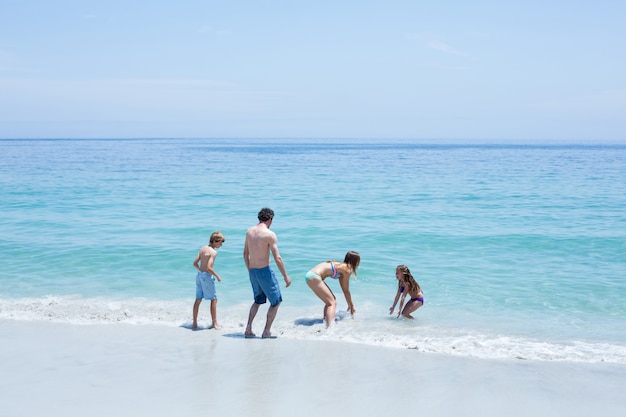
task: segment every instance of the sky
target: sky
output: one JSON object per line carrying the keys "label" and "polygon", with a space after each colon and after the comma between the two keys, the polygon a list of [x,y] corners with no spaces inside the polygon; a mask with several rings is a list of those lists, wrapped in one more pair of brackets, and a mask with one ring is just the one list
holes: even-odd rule
{"label": "sky", "polygon": [[27,138],[347,138],[488,141],[574,141],[626,143],[626,2],[622,0],[431,1],[413,0],[318,0],[314,1],[284,0],[180,0],[174,1],[144,0],[0,0],[0,139]]}

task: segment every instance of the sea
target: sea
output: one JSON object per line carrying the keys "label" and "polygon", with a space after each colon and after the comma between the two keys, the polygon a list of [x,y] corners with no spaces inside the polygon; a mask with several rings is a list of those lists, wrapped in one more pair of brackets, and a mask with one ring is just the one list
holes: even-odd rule
{"label": "sea", "polygon": [[[32,139],[0,140],[0,320],[64,322],[82,326],[109,324],[175,326],[189,332],[197,273],[191,262],[216,229],[227,236],[214,264],[224,281],[217,283],[219,330],[210,329],[209,301],[200,306],[201,331],[242,334],[253,298],[242,254],[246,228],[256,224],[258,210],[267,206],[276,212],[272,226],[292,284],[287,288],[273,262],[284,298],[272,330],[280,338],[349,342],[448,355],[490,359],[626,364],[626,145],[583,143],[519,143],[346,139]],[[323,304],[306,285],[303,277],[310,268],[323,260],[341,260],[350,249],[361,253],[359,274],[349,282],[357,314],[343,313],[329,330],[322,323]],[[423,289],[425,302],[410,321],[389,313],[397,288],[395,267],[405,263]],[[336,280],[328,280],[342,312],[348,307]],[[261,333],[266,309],[260,308],[254,330]]]}

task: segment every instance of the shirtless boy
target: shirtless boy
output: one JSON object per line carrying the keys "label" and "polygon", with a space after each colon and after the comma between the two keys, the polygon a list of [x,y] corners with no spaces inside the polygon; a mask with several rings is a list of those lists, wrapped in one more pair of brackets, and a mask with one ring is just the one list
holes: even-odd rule
{"label": "shirtless boy", "polygon": [[215,286],[215,279],[221,282],[221,277],[217,274],[213,268],[217,253],[216,249],[220,248],[225,241],[225,237],[219,230],[211,234],[209,245],[202,246],[193,262],[193,266],[198,270],[196,277],[196,297],[193,308],[193,321],[192,328],[197,330],[197,319],[199,308],[203,298],[211,301],[210,309],[212,320],[212,328],[219,328],[216,310],[217,298]]}

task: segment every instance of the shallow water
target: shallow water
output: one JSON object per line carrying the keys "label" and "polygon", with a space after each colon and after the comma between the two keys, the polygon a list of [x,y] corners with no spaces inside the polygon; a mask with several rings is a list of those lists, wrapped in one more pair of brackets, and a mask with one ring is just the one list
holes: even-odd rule
{"label": "shallow water", "polygon": [[[194,290],[193,258],[213,230],[222,230],[227,239],[217,258],[216,267],[225,280],[218,285],[219,313],[225,325],[237,330],[252,300],[242,256],[244,234],[261,207],[270,206],[277,214],[272,226],[293,284],[283,292],[284,302],[275,325],[277,331],[295,338],[318,337],[482,357],[521,357],[539,359],[626,362],[626,279],[626,216],[626,146],[614,145],[441,145],[360,141],[171,140],[0,140],[0,250],[4,265],[0,273],[0,318],[91,323],[113,321],[183,325],[189,319]],[[310,267],[325,259],[341,259],[348,249],[362,253],[358,279],[350,283],[358,315],[340,322],[329,332],[320,332],[322,325],[302,326],[296,320],[321,318],[322,306],[304,283],[303,276]],[[415,322],[391,319],[387,313],[395,294],[394,268],[399,264],[407,264],[425,292],[425,306],[417,311]],[[346,308],[340,289],[330,282],[342,308]],[[208,316],[208,303],[201,308],[201,315]]]}

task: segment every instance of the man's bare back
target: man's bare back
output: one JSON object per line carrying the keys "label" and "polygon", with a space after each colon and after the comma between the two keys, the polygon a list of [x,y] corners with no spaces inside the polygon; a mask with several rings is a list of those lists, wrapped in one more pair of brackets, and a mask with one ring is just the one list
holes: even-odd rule
{"label": "man's bare back", "polygon": [[251,268],[258,269],[270,266],[270,253],[272,254],[279,270],[283,276],[287,287],[292,283],[285,269],[284,263],[278,249],[277,238],[275,233],[269,229],[272,221],[271,219],[267,222],[261,221],[256,225],[251,227],[247,230],[244,248],[244,260],[249,271]]}
{"label": "man's bare back", "polygon": [[273,246],[275,246],[277,239],[275,233],[268,229],[264,223],[260,223],[249,228],[246,234],[245,247],[245,254],[244,256],[248,269],[253,268],[263,268],[268,266],[270,262],[270,252]]}

